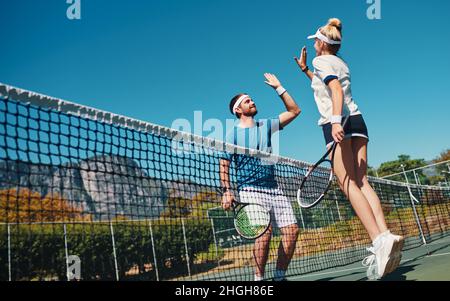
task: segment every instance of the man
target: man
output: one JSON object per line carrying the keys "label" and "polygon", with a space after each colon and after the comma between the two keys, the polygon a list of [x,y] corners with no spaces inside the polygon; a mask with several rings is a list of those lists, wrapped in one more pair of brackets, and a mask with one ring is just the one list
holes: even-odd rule
{"label": "man", "polygon": [[[290,202],[279,187],[275,177],[274,165],[267,164],[255,156],[240,155],[235,152],[234,154],[224,153],[220,161],[220,176],[223,190],[222,207],[229,211],[236,198],[231,188],[230,177],[230,164],[234,159],[237,175],[237,188],[241,202],[261,204],[271,212],[272,220],[281,230],[282,239],[278,251],[278,257],[274,280],[278,281],[285,280],[285,274],[294,252],[298,233],[298,227]],[[265,83],[275,89],[286,107],[286,111],[275,118],[256,121],[257,108],[251,97],[246,94],[239,94],[230,101],[230,110],[238,119],[232,131],[227,134],[226,142],[249,149],[256,149],[263,152],[272,153],[272,134],[282,129],[296,118],[302,112],[294,100],[283,87],[275,75],[266,73],[264,75],[266,79]],[[264,280],[265,266],[268,258],[271,235],[273,230],[272,224],[265,234],[256,240],[254,245],[255,271],[255,281]]]}

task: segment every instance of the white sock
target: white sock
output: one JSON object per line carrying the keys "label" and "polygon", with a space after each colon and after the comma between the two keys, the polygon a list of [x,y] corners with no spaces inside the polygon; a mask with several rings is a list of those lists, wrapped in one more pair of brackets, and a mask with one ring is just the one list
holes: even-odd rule
{"label": "white sock", "polygon": [[255,274],[254,279],[254,281],[261,281],[265,278],[263,276],[259,276]]}
{"label": "white sock", "polygon": [[283,280],[285,277],[286,271],[281,270],[277,269],[276,270],[274,273],[274,280],[276,281]]}

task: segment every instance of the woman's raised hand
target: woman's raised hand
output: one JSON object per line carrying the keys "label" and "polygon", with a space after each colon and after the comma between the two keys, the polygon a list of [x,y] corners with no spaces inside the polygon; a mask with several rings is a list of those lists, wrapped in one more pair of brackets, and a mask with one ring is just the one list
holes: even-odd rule
{"label": "woman's raised hand", "polygon": [[303,71],[307,66],[307,51],[306,46],[304,46],[301,51],[300,59],[296,57],[294,57],[295,60],[298,65],[301,69]]}

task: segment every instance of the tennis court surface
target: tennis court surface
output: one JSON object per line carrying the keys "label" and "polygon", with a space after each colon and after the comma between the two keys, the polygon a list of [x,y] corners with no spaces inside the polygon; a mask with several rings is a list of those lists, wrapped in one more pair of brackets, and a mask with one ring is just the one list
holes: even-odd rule
{"label": "tennis court surface", "polygon": [[[403,258],[398,269],[379,281],[450,281],[450,238],[443,238],[415,249],[403,252]],[[294,276],[288,279],[292,281],[367,281],[366,270],[360,263],[355,263],[344,267],[331,269],[298,277]]]}

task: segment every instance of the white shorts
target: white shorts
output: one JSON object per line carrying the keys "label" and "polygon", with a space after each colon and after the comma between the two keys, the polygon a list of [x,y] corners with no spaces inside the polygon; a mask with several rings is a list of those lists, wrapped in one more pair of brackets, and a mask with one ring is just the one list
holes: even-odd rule
{"label": "white shorts", "polygon": [[297,223],[291,204],[287,197],[284,195],[282,190],[278,188],[270,189],[264,188],[244,187],[239,193],[240,198],[240,202],[245,203],[255,203],[261,205],[267,209],[271,214],[272,220],[278,228],[283,228]]}

